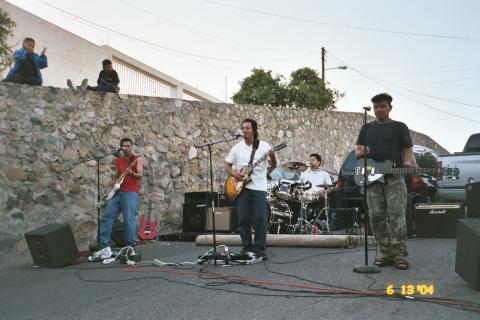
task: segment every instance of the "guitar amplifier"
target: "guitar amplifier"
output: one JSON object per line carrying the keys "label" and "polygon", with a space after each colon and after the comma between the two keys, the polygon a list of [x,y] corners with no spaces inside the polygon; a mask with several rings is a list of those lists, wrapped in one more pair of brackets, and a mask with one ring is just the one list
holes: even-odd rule
{"label": "guitar amplifier", "polygon": [[184,194],[185,199],[184,203],[188,205],[193,204],[203,204],[209,206],[211,206],[212,201],[212,197],[216,206],[218,206],[219,200],[218,193],[216,192],[210,192],[202,191],[200,192],[188,192]]}
{"label": "guitar amplifier", "polygon": [[[232,207],[216,207],[215,210],[215,231],[224,232],[235,232],[238,227],[238,219],[236,213],[236,208]],[[212,208],[208,208],[206,223],[206,231],[213,231],[212,212]]]}
{"label": "guitar amplifier", "polygon": [[465,218],[465,211],[463,203],[420,203],[415,205],[415,235],[418,237],[449,237],[456,238],[457,220]]}

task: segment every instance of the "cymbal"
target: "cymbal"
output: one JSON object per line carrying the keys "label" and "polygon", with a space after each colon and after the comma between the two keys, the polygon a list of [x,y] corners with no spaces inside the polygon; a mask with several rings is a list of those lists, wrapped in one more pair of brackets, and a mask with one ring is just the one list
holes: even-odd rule
{"label": "cymbal", "polygon": [[326,184],[323,184],[319,185],[315,185],[315,187],[326,188],[330,188],[334,187],[334,185]]}
{"label": "cymbal", "polygon": [[285,171],[292,172],[300,173],[306,171],[308,167],[306,164],[299,162],[288,162],[284,164],[283,163],[282,167]]}

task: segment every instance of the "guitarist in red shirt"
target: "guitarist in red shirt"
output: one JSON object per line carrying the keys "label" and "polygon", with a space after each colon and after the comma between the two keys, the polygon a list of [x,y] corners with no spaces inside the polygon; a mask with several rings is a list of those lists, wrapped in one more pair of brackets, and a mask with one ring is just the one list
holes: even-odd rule
{"label": "guitarist in red shirt", "polygon": [[140,188],[140,184],[143,174],[143,159],[133,154],[133,142],[128,138],[123,138],[119,144],[123,150],[123,156],[117,158],[115,162],[116,170],[115,179],[112,180],[111,185],[114,188],[110,191],[116,192],[108,202],[101,220],[99,240],[100,250],[89,257],[90,261],[102,260],[110,257],[112,254],[109,244],[113,223],[122,211],[124,223],[124,238],[126,245],[135,249],[136,243],[136,216],[138,208],[138,195]]}

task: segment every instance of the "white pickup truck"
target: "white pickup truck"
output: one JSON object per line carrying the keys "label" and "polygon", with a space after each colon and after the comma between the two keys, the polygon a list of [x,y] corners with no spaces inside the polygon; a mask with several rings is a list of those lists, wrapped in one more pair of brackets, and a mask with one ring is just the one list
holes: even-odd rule
{"label": "white pickup truck", "polygon": [[466,201],[466,192],[465,185],[470,182],[480,182],[480,133],[478,133],[470,136],[464,148],[463,152],[456,152],[450,155],[442,155],[439,157],[442,162],[441,167],[459,168],[459,175],[456,177],[443,177],[443,179],[438,181],[437,192],[438,201]]}

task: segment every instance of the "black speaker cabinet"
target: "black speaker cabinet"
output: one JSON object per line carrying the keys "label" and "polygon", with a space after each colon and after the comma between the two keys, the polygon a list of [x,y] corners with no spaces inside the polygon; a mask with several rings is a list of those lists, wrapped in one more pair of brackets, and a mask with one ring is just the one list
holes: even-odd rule
{"label": "black speaker cabinet", "polygon": [[466,184],[466,204],[467,208],[468,218],[480,218],[480,182],[474,182],[476,183],[472,183]]}
{"label": "black speaker cabinet", "polygon": [[204,204],[189,204],[185,203],[183,206],[183,232],[205,232],[205,218],[207,206]]}
{"label": "black speaker cabinet", "polygon": [[219,201],[218,194],[217,192],[207,192],[204,191],[200,192],[188,192],[184,194],[185,199],[184,203],[187,204],[206,204],[207,206],[211,206],[212,201],[212,197],[213,198],[215,206],[218,206]]}
{"label": "black speaker cabinet", "polygon": [[480,290],[480,219],[466,219],[464,220],[460,220],[458,224],[455,269],[456,273],[461,277],[475,290]]}
{"label": "black speaker cabinet", "polygon": [[[235,232],[238,227],[238,220],[235,207],[219,207],[215,209],[215,230],[221,232]],[[213,231],[212,212],[212,208],[208,208],[206,228],[207,231]]]}
{"label": "black speaker cabinet", "polygon": [[50,224],[25,233],[24,235],[28,245],[34,264],[38,266],[49,267],[58,267],[74,263],[79,256],[79,252],[72,233],[71,227],[67,224]]}
{"label": "black speaker cabinet", "polygon": [[415,215],[414,219],[415,223],[415,233],[417,237],[449,237],[456,238],[457,220],[465,218],[465,212],[463,203],[420,203],[415,205]]}

